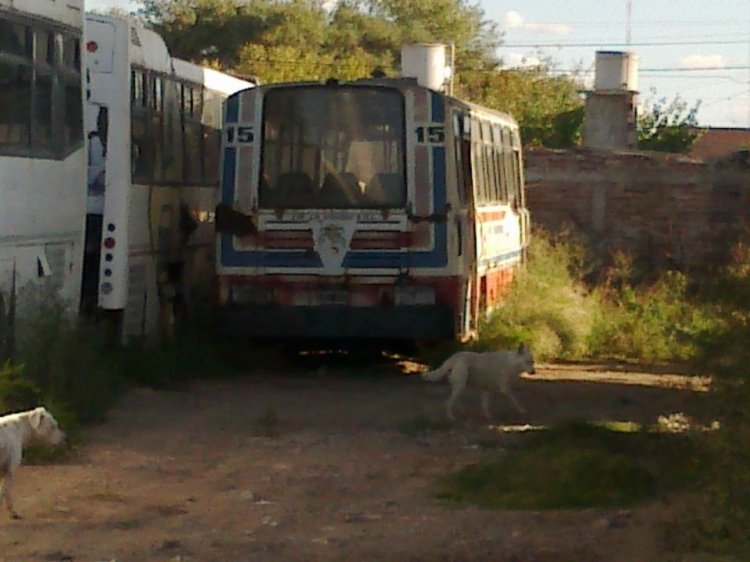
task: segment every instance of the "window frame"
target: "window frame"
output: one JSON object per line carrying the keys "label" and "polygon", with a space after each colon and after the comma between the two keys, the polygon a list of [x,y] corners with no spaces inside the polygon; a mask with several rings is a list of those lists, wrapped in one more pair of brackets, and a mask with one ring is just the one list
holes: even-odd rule
{"label": "window frame", "polygon": [[[30,73],[28,101],[23,102],[26,113],[26,134],[23,141],[15,143],[0,141],[0,156],[63,160],[83,147],[83,77],[80,66],[80,47],[82,39],[82,30],[21,14],[0,10],[0,24],[20,26],[25,29],[24,45],[19,52],[0,51],[0,64],[17,65]],[[68,132],[68,92],[71,85],[80,93],[80,101],[76,108],[75,117],[78,122],[72,135]],[[77,66],[65,67],[61,48],[63,44],[77,45]],[[45,124],[37,117],[43,114],[45,118]],[[47,85],[48,91],[42,91],[42,83]],[[46,48],[40,48],[44,36]],[[49,100],[41,100],[42,96],[49,96]]]}

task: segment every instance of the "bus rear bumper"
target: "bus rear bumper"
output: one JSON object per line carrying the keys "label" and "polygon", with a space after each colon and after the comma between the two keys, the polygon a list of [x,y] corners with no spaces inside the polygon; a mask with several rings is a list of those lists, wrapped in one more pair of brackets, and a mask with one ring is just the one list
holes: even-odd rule
{"label": "bus rear bumper", "polygon": [[361,338],[382,339],[450,339],[455,337],[454,313],[449,307],[436,305],[419,305],[384,307],[355,307],[333,306],[299,307],[272,305],[230,305],[216,308],[217,329],[220,333],[233,336],[249,336],[279,338],[319,338],[352,339]]}

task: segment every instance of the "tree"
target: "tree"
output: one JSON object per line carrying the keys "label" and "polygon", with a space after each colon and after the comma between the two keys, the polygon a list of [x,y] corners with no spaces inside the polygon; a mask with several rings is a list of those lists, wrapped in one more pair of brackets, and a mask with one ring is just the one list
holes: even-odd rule
{"label": "tree", "polygon": [[498,70],[497,49],[501,41],[501,33],[473,0],[341,0],[328,12],[322,0],[145,0],[139,15],[164,37],[174,55],[191,61],[258,77],[264,83],[334,78],[348,80],[370,76],[377,69],[388,75],[399,75],[400,49],[404,44],[418,42],[454,43],[456,50],[457,94],[474,102],[512,114],[520,123],[525,144],[565,147],[576,144],[582,120],[582,104],[575,81],[571,78],[550,76],[547,64],[528,70]]}
{"label": "tree", "polygon": [[478,4],[463,0],[360,0],[359,4],[376,17],[393,23],[399,31],[400,42],[394,46],[397,52],[402,44],[416,42],[438,42],[455,44],[457,66],[462,69],[492,68],[498,63],[496,52],[501,43],[501,34],[496,23],[486,19],[483,11]]}
{"label": "tree", "polygon": [[555,148],[568,148],[578,144],[583,120],[583,102],[579,94],[580,85],[573,78],[561,76],[552,77],[544,65],[533,69],[462,72],[459,76],[458,92],[464,97],[491,108],[511,114],[519,123],[523,144],[531,146],[545,146]]}
{"label": "tree", "polygon": [[252,10],[251,5],[237,0],[145,0],[139,14],[152,28],[164,38],[174,56],[200,63],[209,58],[217,61],[222,68],[232,68],[237,62],[237,55],[244,44],[259,39],[264,29],[264,18]]}
{"label": "tree", "polygon": [[[401,45],[413,42],[442,42],[455,44],[459,66],[463,68],[488,68],[496,63],[494,53],[499,44],[499,34],[494,24],[484,18],[484,13],[479,7],[463,0],[342,0],[328,13],[320,0],[144,0],[139,16],[164,37],[174,55],[200,63],[208,59],[225,68],[233,68],[240,64],[246,72],[257,75],[265,82],[278,81],[268,55],[278,47],[291,47],[304,52],[307,58],[319,55],[334,74],[340,70],[360,67],[371,70],[380,66],[388,73],[397,73]],[[280,69],[280,77],[301,79],[314,77],[306,75],[310,65],[303,60],[296,73],[288,68]],[[267,53],[258,61],[252,60],[249,55],[258,56],[259,49]],[[290,66],[289,60],[279,60],[279,67]],[[253,72],[253,62],[260,62],[261,70]],[[351,59],[356,53],[357,61]]]}
{"label": "tree", "polygon": [[696,116],[700,105],[700,100],[691,108],[678,95],[668,104],[666,98],[662,98],[645,106],[644,110],[640,113],[637,119],[638,147],[644,150],[671,152],[685,152],[689,151],[693,143],[700,135]]}

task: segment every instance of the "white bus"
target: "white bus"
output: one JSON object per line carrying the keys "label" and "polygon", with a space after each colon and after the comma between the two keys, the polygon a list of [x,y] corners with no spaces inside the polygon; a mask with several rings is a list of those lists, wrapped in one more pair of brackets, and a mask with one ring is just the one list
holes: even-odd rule
{"label": "white bus", "polygon": [[90,152],[87,227],[83,291],[84,311],[100,310],[114,318],[124,339],[156,337],[172,327],[177,316],[199,301],[210,302],[214,267],[213,219],[218,196],[218,170],[222,101],[230,94],[254,84],[171,57],[163,40],[158,34],[115,17],[87,14],[85,59],[90,93],[86,110],[86,129]]}
{"label": "white bus", "polygon": [[46,0],[0,0],[0,298],[7,310],[13,292],[35,283],[46,283],[52,285],[73,311],[77,311],[80,293],[86,201],[86,149],[83,137],[82,116],[83,106],[81,56],[83,17],[81,0],[52,1]]}

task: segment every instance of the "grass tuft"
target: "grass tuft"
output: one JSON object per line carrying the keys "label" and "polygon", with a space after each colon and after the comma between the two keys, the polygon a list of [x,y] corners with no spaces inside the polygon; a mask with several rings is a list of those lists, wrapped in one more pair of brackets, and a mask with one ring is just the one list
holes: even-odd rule
{"label": "grass tuft", "polygon": [[517,451],[464,468],[448,476],[439,483],[438,498],[464,503],[470,503],[493,509],[566,509],[596,507],[624,507],[649,499],[688,482],[695,473],[694,456],[689,441],[670,436],[637,432],[624,433],[582,422],[576,422],[561,425],[534,435]]}

